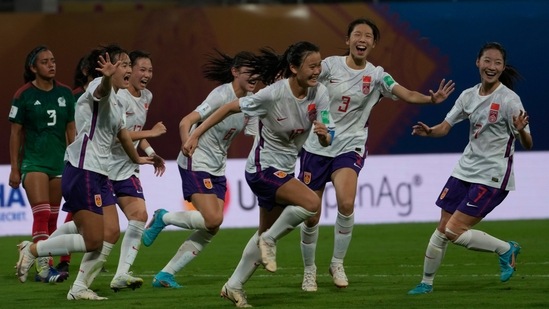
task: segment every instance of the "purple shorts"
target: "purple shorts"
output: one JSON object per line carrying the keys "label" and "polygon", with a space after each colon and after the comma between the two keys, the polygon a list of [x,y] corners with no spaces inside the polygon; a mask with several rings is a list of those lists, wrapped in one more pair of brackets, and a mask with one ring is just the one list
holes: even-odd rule
{"label": "purple shorts", "polygon": [[343,168],[352,168],[358,175],[363,167],[363,164],[365,157],[362,157],[357,153],[353,151],[341,154],[333,158],[319,155],[311,153],[303,149],[300,155],[300,171],[298,179],[307,185],[311,189],[316,191],[324,188],[326,183],[331,182],[331,175],[337,170]]}
{"label": "purple shorts", "polygon": [[73,167],[70,163],[66,163],[62,178],[62,191],[65,202],[62,209],[67,212],[75,213],[80,210],[86,210],[103,215],[102,206],[114,205],[116,201],[113,190],[112,185],[107,176],[95,172]]}
{"label": "purple shorts", "polygon": [[142,187],[139,178],[133,175],[129,178],[124,180],[119,181],[111,180],[114,192],[117,197],[122,197],[127,196],[140,198],[144,200],[144,196]]}
{"label": "purple shorts", "polygon": [[190,202],[192,194],[215,194],[218,199],[225,200],[226,190],[227,190],[226,183],[226,176],[215,176],[206,172],[196,171],[191,171],[178,167],[182,182],[183,197]]}
{"label": "purple shorts", "polygon": [[480,184],[466,182],[451,176],[448,180],[443,189],[436,202],[439,207],[452,214],[457,210],[468,215],[479,218],[483,218],[499,205],[505,199],[509,192],[507,191]]}
{"label": "purple shorts", "polygon": [[270,167],[262,171],[254,173],[245,173],[246,180],[251,190],[257,197],[259,206],[264,208],[270,211],[272,209],[277,205],[276,200],[276,193],[279,187],[295,177],[293,173],[289,174],[272,167]]}

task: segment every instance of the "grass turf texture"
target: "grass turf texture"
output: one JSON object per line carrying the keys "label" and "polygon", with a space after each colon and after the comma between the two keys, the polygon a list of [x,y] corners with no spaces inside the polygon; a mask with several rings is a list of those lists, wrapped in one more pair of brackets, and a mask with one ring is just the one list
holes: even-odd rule
{"label": "grass turf texture", "polygon": [[[347,289],[339,289],[334,286],[328,272],[333,246],[333,228],[329,226],[321,227],[316,259],[318,270],[318,292],[301,292],[301,282],[303,273],[298,230],[294,231],[279,242],[277,255],[278,271],[272,275],[260,266],[245,287],[249,303],[258,308],[489,308],[549,308],[549,247],[548,242],[549,220],[528,221],[514,221],[482,222],[477,228],[502,239],[518,241],[523,249],[518,258],[517,271],[508,283],[500,283],[498,260],[495,254],[476,252],[451,244],[436,278],[432,294],[410,296],[406,292],[420,282],[425,248],[428,240],[435,227],[434,223],[367,225],[355,226],[351,246],[344,263],[350,284]],[[33,283],[34,267],[25,285],[18,282],[13,267],[17,258],[16,243],[29,238],[20,236],[0,238],[0,259],[1,263],[0,284],[3,308],[234,308],[233,303],[219,297],[220,290],[238,263],[243,249],[254,229],[222,229],[205,250],[183,270],[176,274],[176,280],[183,285],[183,289],[167,289],[151,288],[152,278],[169,260],[190,232],[184,231],[164,231],[150,248],[142,246],[133,268],[134,275],[142,277],[145,281],[143,287],[134,291],[126,290],[115,293],[108,287],[118,263],[119,245],[115,246],[106,264],[107,273],[100,273],[91,288],[101,296],[107,296],[109,300],[100,302],[88,301],[67,301],[66,295],[70,285],[74,280],[82,254],[73,254],[69,280],[58,284]]]}

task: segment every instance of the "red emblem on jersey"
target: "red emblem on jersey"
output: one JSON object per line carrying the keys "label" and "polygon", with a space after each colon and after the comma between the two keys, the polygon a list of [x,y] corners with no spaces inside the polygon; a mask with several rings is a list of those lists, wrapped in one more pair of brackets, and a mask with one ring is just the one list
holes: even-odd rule
{"label": "red emblem on jersey", "polygon": [[362,90],[363,94],[368,95],[370,91],[371,80],[371,76],[363,76],[362,81]]}
{"label": "red emblem on jersey", "polygon": [[491,103],[488,121],[491,123],[495,123],[497,120],[500,107],[500,104],[496,103]]}
{"label": "red emblem on jersey", "polygon": [[287,175],[287,173],[282,171],[277,171],[274,173],[273,174],[279,178],[285,178]]}
{"label": "red emblem on jersey", "polygon": [[101,207],[102,205],[102,199],[100,194],[96,194],[95,196],[94,194],[95,204],[97,207]]}
{"label": "red emblem on jersey", "polygon": [[309,172],[304,172],[303,179],[304,183],[308,185],[309,183],[310,185],[311,180],[312,176],[311,178],[311,173]]}
{"label": "red emblem on jersey", "polygon": [[308,105],[308,115],[310,122],[312,122],[317,119],[317,112],[316,105],[314,102]]}
{"label": "red emblem on jersey", "polygon": [[208,189],[212,189],[213,187],[213,185],[210,178],[206,179],[204,179],[203,182],[204,186]]}

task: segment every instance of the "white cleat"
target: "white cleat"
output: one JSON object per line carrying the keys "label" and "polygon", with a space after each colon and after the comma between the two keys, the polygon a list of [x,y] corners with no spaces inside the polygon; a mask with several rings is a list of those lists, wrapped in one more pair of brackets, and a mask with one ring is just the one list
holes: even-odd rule
{"label": "white cleat", "polygon": [[308,292],[316,292],[317,290],[316,273],[317,269],[316,266],[311,266],[309,267],[305,267],[303,280],[302,285],[302,290]]}
{"label": "white cleat", "polygon": [[332,276],[334,284],[339,288],[345,288],[349,285],[348,280],[344,270],[343,264],[339,263],[337,264],[331,264],[329,270],[331,276]]}
{"label": "white cleat", "polygon": [[67,295],[67,299],[70,300],[106,300],[109,298],[98,296],[96,293],[89,289],[82,289],[78,291],[72,291],[72,286]]}
{"label": "white cleat", "polygon": [[115,292],[117,292],[122,289],[130,288],[134,290],[141,287],[143,283],[143,279],[138,277],[134,277],[129,273],[125,273],[117,275],[113,278],[113,279],[110,284],[110,288]]}
{"label": "white cleat", "polygon": [[20,282],[24,283],[26,280],[30,269],[33,265],[36,259],[30,251],[30,246],[32,243],[28,241],[22,241],[18,246],[19,255],[19,259],[16,265],[16,273],[20,281]]}
{"label": "white cleat", "polygon": [[265,241],[264,237],[259,236],[259,247],[261,254],[262,263],[267,271],[275,273],[277,269],[276,256],[276,243],[272,243],[267,241]]}
{"label": "white cleat", "polygon": [[228,287],[227,283],[225,283],[221,291],[220,296],[227,299],[231,301],[235,304],[236,307],[241,308],[248,308],[252,307],[247,301],[247,297],[242,289],[233,289],[229,287]]}

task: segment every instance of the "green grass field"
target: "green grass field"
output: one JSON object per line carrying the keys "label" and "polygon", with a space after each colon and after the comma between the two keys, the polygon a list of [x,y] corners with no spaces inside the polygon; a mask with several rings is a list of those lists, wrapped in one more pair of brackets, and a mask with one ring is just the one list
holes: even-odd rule
{"label": "green grass field", "polygon": [[[503,239],[518,241],[523,248],[518,260],[517,272],[508,283],[499,283],[499,266],[495,254],[470,251],[451,244],[435,281],[434,293],[428,295],[410,296],[405,293],[420,281],[425,247],[430,236],[435,227],[435,223],[363,225],[355,226],[351,246],[344,263],[351,284],[345,289],[337,289],[332,283],[327,271],[332,252],[333,227],[322,227],[317,252],[318,280],[319,290],[315,293],[301,292],[302,268],[298,231],[294,231],[279,242],[277,255],[278,271],[272,275],[260,267],[245,287],[249,303],[258,308],[492,308],[549,308],[549,245],[547,239],[549,235],[549,220],[483,222],[477,228]],[[243,248],[252,233],[253,229],[228,229],[220,231],[209,246],[185,269],[176,275],[176,280],[185,287],[181,289],[153,289],[151,285],[152,278],[168,261],[189,233],[184,231],[164,231],[151,247],[142,247],[133,268],[134,274],[145,278],[143,288],[115,293],[108,288],[118,261],[119,246],[115,247],[106,265],[108,273],[101,273],[91,288],[109,300],[101,302],[66,300],[67,291],[74,278],[82,254],[74,254],[69,281],[57,284],[46,284],[29,281],[22,285],[16,278],[13,267],[17,258],[16,244],[25,237],[0,237],[0,258],[2,262],[0,287],[3,308],[234,308],[233,303],[219,297],[220,290],[238,262]]]}

